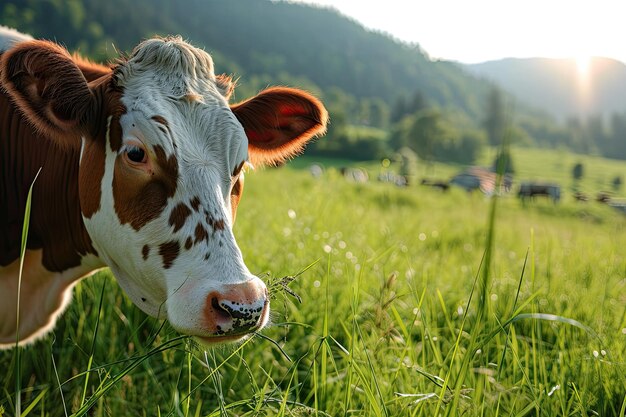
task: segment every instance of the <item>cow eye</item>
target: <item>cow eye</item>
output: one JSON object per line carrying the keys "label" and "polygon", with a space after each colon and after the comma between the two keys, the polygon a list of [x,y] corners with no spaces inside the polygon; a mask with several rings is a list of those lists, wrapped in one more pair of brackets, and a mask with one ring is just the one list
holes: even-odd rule
{"label": "cow eye", "polygon": [[137,146],[131,146],[127,149],[126,153],[128,158],[133,162],[137,163],[141,163],[145,162],[146,157],[145,152],[143,149]]}

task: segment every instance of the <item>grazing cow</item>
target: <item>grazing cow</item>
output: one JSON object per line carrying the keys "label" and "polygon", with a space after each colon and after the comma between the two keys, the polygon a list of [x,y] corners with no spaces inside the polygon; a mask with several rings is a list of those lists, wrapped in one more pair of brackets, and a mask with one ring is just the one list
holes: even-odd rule
{"label": "grazing cow", "polygon": [[421,181],[421,185],[425,186],[429,186],[444,192],[448,191],[448,190],[450,186],[448,182],[446,181],[440,180],[436,180],[425,178],[424,177]]}
{"label": "grazing cow", "polygon": [[[34,40],[16,43],[0,55],[0,220],[0,348],[32,341],[49,331],[70,300],[72,287],[83,277],[107,265],[135,305],[151,316],[168,319],[175,329],[207,345],[239,340],[263,327],[269,319],[269,301],[266,285],[246,268],[232,230],[243,187],[243,169],[246,164],[276,164],[299,153],[307,141],[325,131],[328,116],[323,104],[306,92],[290,88],[270,88],[239,104],[227,104],[235,84],[226,76],[215,75],[211,56],[176,37],[148,39],[137,46],[129,57],[108,68],[71,55],[56,43]],[[28,190],[40,168],[33,190],[31,218],[22,279],[18,330],[16,317],[21,233]]]}
{"label": "grazing cow", "polygon": [[607,204],[611,202],[611,194],[607,192],[601,191],[596,194],[596,202]]}
{"label": "grazing cow", "polygon": [[575,192],[573,196],[575,200],[581,202],[585,202],[589,201],[589,196],[579,191],[577,192]]}
{"label": "grazing cow", "polygon": [[561,191],[559,185],[542,183],[527,182],[521,184],[519,189],[518,196],[522,201],[526,201],[526,199],[531,198],[531,199],[537,196],[545,196],[551,198],[554,203],[557,203],[560,199],[560,195]]}
{"label": "grazing cow", "polygon": [[488,195],[492,195],[497,192],[498,193],[509,192],[511,188],[513,180],[511,174],[504,174],[498,188],[498,177],[497,173],[488,168],[478,167],[471,167],[456,175],[450,180],[449,184],[458,186],[469,192],[473,192],[475,190],[479,190]]}

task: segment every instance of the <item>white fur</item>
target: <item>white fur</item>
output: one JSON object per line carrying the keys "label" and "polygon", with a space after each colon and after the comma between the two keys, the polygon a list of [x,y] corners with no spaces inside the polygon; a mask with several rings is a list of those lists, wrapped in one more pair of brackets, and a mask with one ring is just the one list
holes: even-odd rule
{"label": "white fur", "polygon": [[[127,224],[122,225],[115,212],[112,188],[115,161],[124,154],[112,151],[107,132],[107,149],[100,210],[89,219],[84,218],[87,229],[100,256],[111,268],[119,283],[136,305],[150,315],[168,318],[172,325],[181,332],[201,336],[210,336],[204,315],[208,295],[213,292],[221,293],[232,283],[252,286],[259,299],[250,301],[250,306],[266,305],[265,285],[247,269],[233,234],[230,201],[231,174],[247,157],[247,137],[215,83],[210,55],[179,41],[164,45],[147,41],[146,48],[153,54],[162,49],[163,56],[155,57],[142,49],[117,73],[118,81],[124,88],[122,101],[128,111],[120,119],[124,143],[140,140],[149,152],[157,145],[164,149],[168,156],[174,154],[178,162],[179,177],[176,194],[170,199],[159,217],[149,222],[137,231]],[[187,205],[194,196],[200,199],[200,210],[191,214],[181,229],[175,232],[168,222],[172,209],[181,202]],[[170,268],[164,268],[162,258],[158,253],[158,245],[174,240],[180,243],[180,252]],[[201,224],[209,233],[208,241],[197,243],[189,250],[184,249],[186,237],[193,236],[196,224]],[[206,221],[205,209],[216,220],[224,220],[224,229],[214,231]],[[173,137],[163,132],[151,117],[157,115],[166,118]],[[143,259],[141,249],[146,244],[151,248],[147,261]],[[268,318],[265,310],[263,321]]]}
{"label": "white fur", "polygon": [[19,32],[14,29],[4,26],[0,25],[0,53],[1,53],[11,48],[15,43],[34,39],[30,35],[24,34]]}

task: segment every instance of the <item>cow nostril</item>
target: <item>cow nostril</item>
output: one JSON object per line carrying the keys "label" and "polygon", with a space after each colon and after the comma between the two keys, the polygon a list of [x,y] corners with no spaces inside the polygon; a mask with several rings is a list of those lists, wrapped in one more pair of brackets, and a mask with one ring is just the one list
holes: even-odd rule
{"label": "cow nostril", "polygon": [[230,312],[220,305],[219,301],[218,301],[217,297],[212,297],[211,304],[211,305],[217,314],[218,314],[224,318],[230,318],[231,316]]}

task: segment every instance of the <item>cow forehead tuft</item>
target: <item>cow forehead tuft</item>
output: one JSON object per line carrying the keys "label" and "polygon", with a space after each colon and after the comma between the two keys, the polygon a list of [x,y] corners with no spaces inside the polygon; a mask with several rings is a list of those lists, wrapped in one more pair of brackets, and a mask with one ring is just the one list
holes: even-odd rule
{"label": "cow forehead tuft", "polygon": [[155,38],[144,41],[136,47],[128,60],[119,64],[114,70],[114,78],[117,86],[125,87],[135,78],[139,77],[144,85],[147,79],[151,79],[154,85],[158,87],[165,95],[179,99],[190,97],[204,98],[208,95],[222,95],[220,89],[217,85],[212,58],[208,53],[185,42],[179,37],[170,37],[168,38]]}

